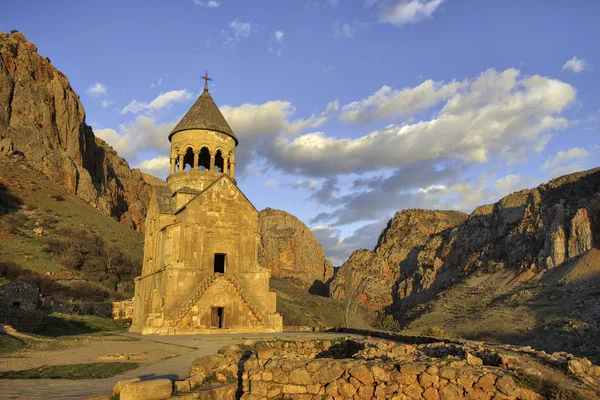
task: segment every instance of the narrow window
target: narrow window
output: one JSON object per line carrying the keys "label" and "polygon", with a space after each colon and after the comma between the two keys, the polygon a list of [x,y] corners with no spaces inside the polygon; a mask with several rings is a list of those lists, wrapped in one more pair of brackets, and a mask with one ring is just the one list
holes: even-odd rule
{"label": "narrow window", "polygon": [[13,301],[12,306],[19,308],[20,306],[20,302],[14,302]]}
{"label": "narrow window", "polygon": [[215,254],[214,257],[214,273],[225,273],[226,259],[226,254]]}

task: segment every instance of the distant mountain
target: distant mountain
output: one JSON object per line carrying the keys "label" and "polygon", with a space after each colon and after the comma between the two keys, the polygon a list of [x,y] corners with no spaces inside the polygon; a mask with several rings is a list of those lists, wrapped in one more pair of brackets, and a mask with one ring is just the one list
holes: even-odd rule
{"label": "distant mountain", "polygon": [[[468,216],[461,213],[442,211],[408,210],[397,213],[383,232],[374,251],[358,250],[345,262],[332,281],[330,295],[339,299],[346,297],[345,288],[356,288],[355,296],[367,307],[374,310],[385,308],[412,330],[442,329],[457,335],[473,338],[494,338],[498,340],[538,344],[545,348],[577,351],[582,354],[600,354],[600,252],[597,248],[600,235],[600,168],[560,177],[540,186],[510,194],[494,204],[480,206]],[[351,279],[351,285],[345,285],[345,279]],[[531,332],[545,332],[536,336]]]}

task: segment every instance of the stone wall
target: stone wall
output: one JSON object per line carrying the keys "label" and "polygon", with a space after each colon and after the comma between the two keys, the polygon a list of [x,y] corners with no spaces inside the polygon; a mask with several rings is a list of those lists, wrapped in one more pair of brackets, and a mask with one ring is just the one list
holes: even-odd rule
{"label": "stone wall", "polygon": [[92,315],[97,316],[103,318],[111,318],[113,310],[113,304],[108,302],[82,302],[81,307],[81,313],[85,315]]}
{"label": "stone wall", "polygon": [[36,311],[31,311],[10,307],[0,307],[0,324],[9,325],[18,331],[27,332],[32,332],[41,328],[43,323],[43,313]]}
{"label": "stone wall", "polygon": [[118,302],[112,302],[112,319],[129,319],[133,318],[133,309],[134,311],[133,303],[133,299],[129,300],[126,300]]}
{"label": "stone wall", "polygon": [[433,359],[412,345],[398,345],[393,342],[377,340],[359,340],[349,339],[341,341],[275,342],[258,344],[257,350],[243,363],[242,385],[243,399],[276,398],[305,399],[321,398],[350,399],[354,398],[367,399],[417,398],[432,399],[490,398],[539,399],[543,398],[528,389],[518,387],[510,373],[501,368],[483,365],[484,359],[470,354],[464,361],[457,358]]}

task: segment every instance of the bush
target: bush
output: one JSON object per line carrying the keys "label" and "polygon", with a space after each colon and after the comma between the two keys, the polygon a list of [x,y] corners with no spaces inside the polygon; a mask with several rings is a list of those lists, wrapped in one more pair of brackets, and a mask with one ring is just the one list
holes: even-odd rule
{"label": "bush", "polygon": [[90,301],[99,302],[104,301],[109,297],[109,293],[102,289],[94,285],[87,282],[76,282],[70,286],[69,291],[70,296],[73,300]]}
{"label": "bush", "polygon": [[62,195],[58,194],[55,194],[50,196],[51,198],[57,201],[65,201],[65,199]]}
{"label": "bush", "polygon": [[379,330],[397,332],[401,330],[402,328],[400,324],[394,317],[392,314],[388,314],[384,309],[380,309],[377,313],[374,323],[374,327]]}
{"label": "bush", "polygon": [[435,326],[425,329],[422,333],[422,335],[436,337],[442,338],[446,338],[450,336],[446,333],[442,328]]}
{"label": "bush", "polygon": [[13,262],[5,261],[0,261],[0,277],[2,277],[10,280],[14,280],[28,271],[26,270],[18,264]]}

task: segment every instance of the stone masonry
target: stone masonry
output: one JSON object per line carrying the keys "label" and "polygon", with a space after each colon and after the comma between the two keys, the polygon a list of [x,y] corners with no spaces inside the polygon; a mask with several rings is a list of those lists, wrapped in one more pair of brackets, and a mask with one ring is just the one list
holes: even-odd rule
{"label": "stone masonry", "polygon": [[169,135],[171,143],[170,165],[171,169],[165,186],[155,186],[146,218],[143,267],[141,276],[136,278],[132,330],[144,334],[183,334],[235,332],[278,332],[282,330],[282,318],[276,312],[276,294],[269,290],[270,271],[258,265],[257,252],[260,236],[257,225],[258,212],[237,186],[234,176],[235,168],[235,150],[238,140],[205,87],[204,92]]}

